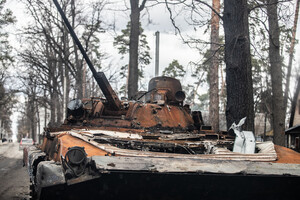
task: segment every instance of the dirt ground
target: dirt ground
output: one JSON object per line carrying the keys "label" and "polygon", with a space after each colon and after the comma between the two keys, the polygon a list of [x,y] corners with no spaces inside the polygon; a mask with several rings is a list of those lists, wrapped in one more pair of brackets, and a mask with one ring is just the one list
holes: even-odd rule
{"label": "dirt ground", "polygon": [[8,200],[12,199],[15,200],[25,200],[29,199],[29,177],[27,172],[27,168],[22,166],[22,157],[23,152],[19,150],[19,143],[0,143],[0,200]]}

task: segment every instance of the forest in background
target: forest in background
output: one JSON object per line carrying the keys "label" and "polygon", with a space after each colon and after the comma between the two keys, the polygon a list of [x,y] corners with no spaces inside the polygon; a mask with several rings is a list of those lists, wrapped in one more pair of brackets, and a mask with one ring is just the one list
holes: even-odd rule
{"label": "forest in background", "polygon": [[[297,25],[299,1],[249,0],[202,1],[198,0],[164,0],[96,1],[62,0],[59,1],[71,24],[97,70],[105,73],[118,95],[132,99],[138,90],[145,90],[145,71],[153,60],[145,31],[152,22],[151,10],[163,5],[174,28],[174,33],[187,45],[199,53],[198,62],[191,62],[185,67],[176,58],[164,69],[162,75],[192,81],[184,83],[184,88],[187,98],[185,103],[191,104],[194,109],[209,110],[209,118],[206,123],[211,124],[214,130],[219,131],[220,113],[225,113],[228,126],[247,115],[246,130],[254,130],[254,116],[263,115],[270,123],[274,133],[274,143],[284,145],[284,125],[289,119],[289,112],[293,91],[290,87],[290,81],[294,82],[299,74],[299,67],[294,58],[295,36]],[[19,138],[27,136],[35,138],[43,132],[41,127],[61,124],[64,120],[66,105],[71,99],[101,96],[101,92],[92,77],[79,50],[70,36],[52,1],[26,0],[19,0],[24,6],[29,22],[17,32],[20,46],[14,50],[8,39],[9,31],[4,27],[13,26],[16,20],[13,11],[5,8],[6,0],[0,0],[1,51],[0,90],[0,119],[1,131],[11,134],[11,117],[16,107],[20,113],[18,121]],[[112,56],[103,47],[102,34],[110,34],[113,38],[112,46],[116,48],[124,65],[112,67],[110,61]],[[106,15],[109,13],[122,13],[128,17],[126,26],[120,31],[116,31],[115,23],[119,19]],[[195,31],[190,36],[182,30],[182,21]],[[199,87],[209,87],[206,93],[199,94]],[[16,73],[11,73],[10,68],[16,69]],[[19,103],[21,94],[24,102]],[[178,20],[181,16],[185,20]]]}

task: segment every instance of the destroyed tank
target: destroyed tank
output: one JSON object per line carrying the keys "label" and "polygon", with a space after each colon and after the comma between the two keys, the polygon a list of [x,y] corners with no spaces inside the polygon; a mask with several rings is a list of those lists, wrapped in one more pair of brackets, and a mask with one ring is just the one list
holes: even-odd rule
{"label": "destroyed tank", "polygon": [[28,167],[31,184],[31,195],[33,199],[196,199],[297,199],[294,195],[300,185],[300,158],[299,154],[291,150],[275,145],[271,142],[261,143],[255,142],[250,133],[241,131],[241,124],[231,126],[237,136],[235,137],[223,132],[213,132],[209,126],[205,126],[200,111],[191,111],[188,105],[184,105],[185,95],[178,80],[168,77],[156,77],[150,80],[148,87],[148,91],[139,93],[135,100],[120,100],[106,78],[103,72],[96,72],[56,0],[54,1],[73,38],[76,42],[92,72],[105,98],[75,99],[68,104],[67,116],[62,126],[45,128],[43,143],[39,146],[24,149],[24,162]]}

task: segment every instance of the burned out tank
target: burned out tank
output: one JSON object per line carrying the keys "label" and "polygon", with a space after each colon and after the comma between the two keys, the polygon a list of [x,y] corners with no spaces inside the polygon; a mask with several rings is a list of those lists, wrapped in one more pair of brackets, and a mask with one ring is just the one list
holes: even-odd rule
{"label": "burned out tank", "polygon": [[185,95],[178,80],[168,77],[156,77],[150,80],[147,92],[139,93],[135,100],[120,100],[102,72],[96,72],[56,1],[54,0],[71,34],[81,50],[105,98],[75,99],[68,104],[67,117],[61,127],[46,127],[42,145],[28,148],[24,150],[24,162],[28,167],[31,183],[31,194],[33,199],[192,199],[196,198],[214,199],[296,199],[294,193],[300,185],[300,158],[299,154],[283,147],[277,146],[270,142],[264,143],[256,143],[249,132],[243,132],[240,128],[242,124],[231,126],[237,137],[222,133],[217,133],[211,130],[209,126],[205,126],[200,111],[191,111],[188,105],[184,105]]}

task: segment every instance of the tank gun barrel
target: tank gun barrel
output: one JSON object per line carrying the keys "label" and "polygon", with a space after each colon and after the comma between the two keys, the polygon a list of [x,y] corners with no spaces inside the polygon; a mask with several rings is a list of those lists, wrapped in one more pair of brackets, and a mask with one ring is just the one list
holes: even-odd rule
{"label": "tank gun barrel", "polygon": [[53,0],[54,3],[58,10],[73,39],[80,50],[87,64],[92,72],[93,75],[96,81],[103,93],[106,98],[111,109],[116,110],[120,110],[121,104],[121,102],[115,92],[112,88],[105,75],[103,72],[96,72],[95,68],[94,67],[87,54],[78,38],[70,24],[68,20],[60,6],[57,0]]}

